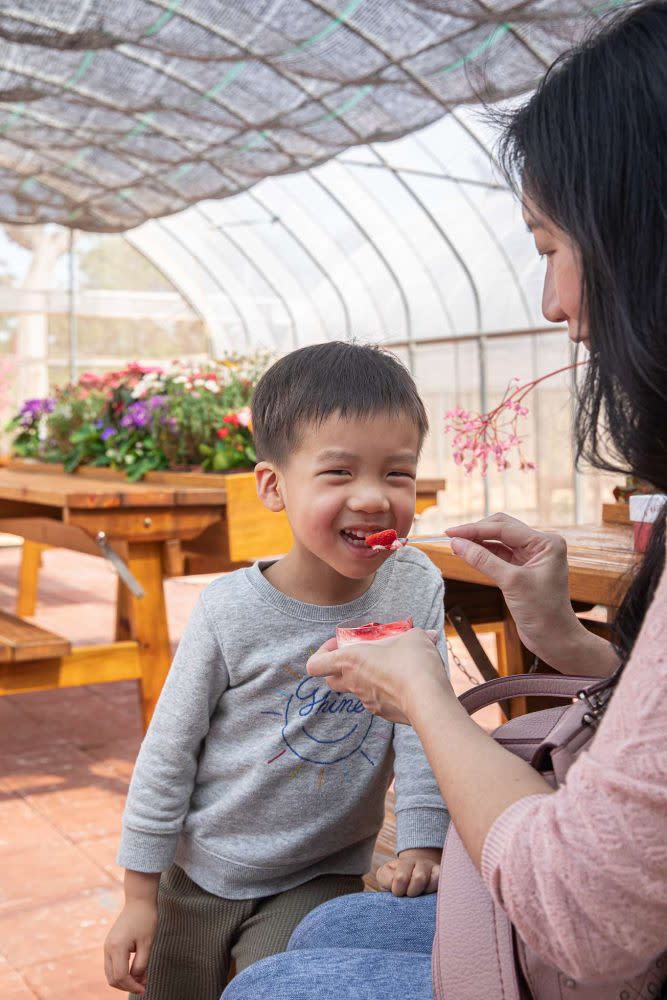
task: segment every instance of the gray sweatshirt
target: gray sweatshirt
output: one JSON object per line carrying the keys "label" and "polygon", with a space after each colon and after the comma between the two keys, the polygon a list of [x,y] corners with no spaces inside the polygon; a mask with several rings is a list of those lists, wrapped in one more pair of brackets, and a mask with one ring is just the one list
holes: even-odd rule
{"label": "gray sweatshirt", "polygon": [[159,873],[175,861],[203,889],[224,898],[256,898],[280,892],[327,873],[362,874],[368,871],[376,837],[383,822],[385,795],[394,774],[396,782],[397,850],[443,846],[448,817],[418,738],[409,726],[392,724],[370,714],[354,696],[333,693],[322,679],[305,674],[307,657],[332,635],[338,622],[362,615],[385,622],[411,615],[417,627],[443,629],[443,581],[424,553],[407,547],[382,564],[369,590],[354,602],[333,606],[310,605],[290,598],[269,584],[259,564],[220,577],[203,592],[182,638],[136,763],[125,809],[118,863],[131,870]]}

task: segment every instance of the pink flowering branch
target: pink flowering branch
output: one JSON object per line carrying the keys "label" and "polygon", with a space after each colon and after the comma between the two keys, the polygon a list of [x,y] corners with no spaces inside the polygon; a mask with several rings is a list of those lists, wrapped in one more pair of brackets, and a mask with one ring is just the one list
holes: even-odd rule
{"label": "pink flowering branch", "polygon": [[453,457],[456,464],[463,465],[466,473],[471,474],[479,465],[482,476],[486,475],[490,463],[502,472],[512,466],[507,455],[516,449],[520,470],[525,471],[533,470],[536,464],[526,458],[523,447],[524,438],[519,434],[519,419],[526,416],[529,411],[523,400],[542,382],[566,371],[585,365],[587,360],[572,365],[568,365],[521,385],[517,377],[511,379],[499,404],[491,411],[483,414],[465,410],[459,406],[445,413],[445,432],[452,434]]}

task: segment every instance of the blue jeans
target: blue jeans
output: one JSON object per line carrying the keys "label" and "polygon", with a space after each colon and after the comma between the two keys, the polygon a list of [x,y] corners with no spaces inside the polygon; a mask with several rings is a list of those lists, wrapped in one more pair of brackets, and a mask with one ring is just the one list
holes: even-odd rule
{"label": "blue jeans", "polygon": [[431,980],[431,950],[435,929],[435,894],[413,898],[396,898],[387,893],[359,893],[338,898],[316,908],[301,922],[292,935],[286,952],[261,960],[238,975],[225,990],[222,1000],[369,1000],[433,1000]]}

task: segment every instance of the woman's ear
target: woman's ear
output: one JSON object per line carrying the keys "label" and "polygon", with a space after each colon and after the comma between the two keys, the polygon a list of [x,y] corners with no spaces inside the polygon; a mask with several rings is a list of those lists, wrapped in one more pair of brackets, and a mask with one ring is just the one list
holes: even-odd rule
{"label": "woman's ear", "polygon": [[255,465],[255,474],[257,490],[258,495],[263,504],[270,510],[274,512],[279,512],[283,510],[285,506],[281,494],[279,476],[278,472],[274,465],[269,462],[261,461]]}

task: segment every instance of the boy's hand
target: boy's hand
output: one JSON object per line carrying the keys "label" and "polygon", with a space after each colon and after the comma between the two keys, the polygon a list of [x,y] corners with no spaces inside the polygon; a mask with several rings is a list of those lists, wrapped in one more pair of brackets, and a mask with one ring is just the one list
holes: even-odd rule
{"label": "boy's hand", "polygon": [[415,849],[404,851],[396,858],[386,863],[379,868],[376,874],[377,881],[383,890],[390,891],[396,896],[404,896],[413,897],[437,891],[441,851],[436,849]]}
{"label": "boy's hand", "polygon": [[[105,973],[109,985],[118,989],[143,996],[146,987],[148,962],[157,924],[157,905],[155,900],[145,899],[132,899],[128,901],[108,934],[104,947]],[[132,953],[135,957],[130,961]]]}

